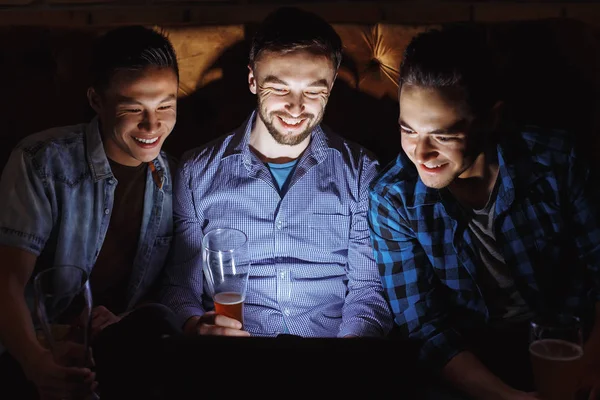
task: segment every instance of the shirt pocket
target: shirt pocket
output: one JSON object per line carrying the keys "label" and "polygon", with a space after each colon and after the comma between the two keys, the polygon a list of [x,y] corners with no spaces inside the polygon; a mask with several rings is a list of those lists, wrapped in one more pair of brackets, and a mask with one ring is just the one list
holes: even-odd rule
{"label": "shirt pocket", "polygon": [[150,263],[153,267],[153,271],[160,271],[164,265],[172,243],[173,238],[172,234],[167,236],[157,236],[154,242]]}
{"label": "shirt pocket", "polygon": [[342,214],[312,213],[308,217],[309,234],[311,238],[318,246],[327,248],[332,251],[343,250],[347,250],[349,239],[350,226],[351,216]]}

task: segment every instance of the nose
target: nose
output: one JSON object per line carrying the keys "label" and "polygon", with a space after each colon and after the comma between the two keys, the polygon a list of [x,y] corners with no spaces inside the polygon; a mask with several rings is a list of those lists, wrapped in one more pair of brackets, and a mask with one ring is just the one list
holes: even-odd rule
{"label": "nose", "polygon": [[160,128],[161,122],[155,112],[149,111],[145,111],[143,117],[142,121],[138,124],[138,128],[142,131],[152,134],[156,133]]}
{"label": "nose", "polygon": [[424,163],[436,157],[437,156],[437,152],[435,148],[431,143],[429,135],[419,135],[414,148],[414,159],[419,163]]}
{"label": "nose", "polygon": [[299,94],[289,93],[287,97],[287,101],[286,108],[287,112],[293,117],[297,117],[303,113],[305,109],[304,99],[302,94],[300,92]]}

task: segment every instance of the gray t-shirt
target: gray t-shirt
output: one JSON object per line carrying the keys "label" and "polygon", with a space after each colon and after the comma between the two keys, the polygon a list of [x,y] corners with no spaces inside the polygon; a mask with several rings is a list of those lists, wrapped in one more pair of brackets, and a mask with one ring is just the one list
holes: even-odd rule
{"label": "gray t-shirt", "polygon": [[502,325],[513,322],[521,321],[530,317],[531,311],[521,295],[516,289],[514,280],[502,254],[499,250],[494,231],[495,207],[498,190],[498,181],[495,186],[486,205],[481,209],[465,209],[470,217],[468,224],[468,228],[472,234],[474,248],[482,261],[477,268],[477,279],[490,313],[490,323]]}

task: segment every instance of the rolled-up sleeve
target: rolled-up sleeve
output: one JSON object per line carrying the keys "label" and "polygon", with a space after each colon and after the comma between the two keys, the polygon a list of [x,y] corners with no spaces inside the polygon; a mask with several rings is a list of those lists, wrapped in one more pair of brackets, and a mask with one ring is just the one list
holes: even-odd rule
{"label": "rolled-up sleeve", "polygon": [[53,186],[48,184],[43,178],[42,166],[34,161],[32,155],[17,146],[12,152],[0,178],[0,244],[25,250],[39,256],[49,237],[52,227],[53,216],[52,207],[47,191],[54,190]]}

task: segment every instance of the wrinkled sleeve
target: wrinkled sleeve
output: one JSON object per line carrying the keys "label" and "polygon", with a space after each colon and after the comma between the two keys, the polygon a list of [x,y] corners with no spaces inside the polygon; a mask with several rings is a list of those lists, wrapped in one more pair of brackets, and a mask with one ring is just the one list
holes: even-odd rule
{"label": "wrinkled sleeve", "polygon": [[437,372],[453,357],[464,349],[462,339],[459,333],[448,325],[447,305],[439,282],[425,253],[407,219],[400,215],[397,205],[391,203],[375,189],[370,192],[369,223],[374,254],[378,266],[385,295],[390,304],[396,323],[400,329],[401,336],[422,342],[419,358],[423,365]]}
{"label": "wrinkled sleeve", "polygon": [[342,337],[347,335],[370,336],[384,336],[388,334],[393,324],[392,316],[388,305],[383,295],[381,284],[371,245],[367,220],[368,202],[368,186],[375,176],[378,169],[378,163],[364,156],[362,169],[359,179],[358,190],[359,196],[357,206],[353,213],[349,241],[347,273],[348,277],[348,293],[345,300],[342,312],[343,320],[338,335]]}
{"label": "wrinkled sleeve", "polygon": [[52,227],[52,206],[47,191],[54,189],[42,178],[44,174],[42,170],[43,166],[35,162],[29,154],[17,147],[12,152],[0,178],[0,244],[22,249],[39,256],[49,237]]}
{"label": "wrinkled sleeve", "polygon": [[203,284],[201,243],[203,234],[199,218],[196,212],[193,194],[193,182],[191,177],[190,164],[183,162],[174,174],[173,208],[174,228],[173,243],[165,270],[160,292],[161,302],[168,306],[184,321],[193,316],[202,316],[205,312],[202,305]]}

